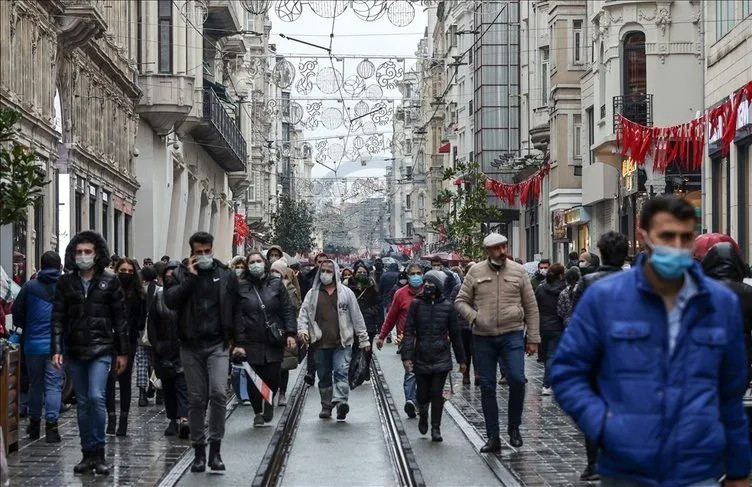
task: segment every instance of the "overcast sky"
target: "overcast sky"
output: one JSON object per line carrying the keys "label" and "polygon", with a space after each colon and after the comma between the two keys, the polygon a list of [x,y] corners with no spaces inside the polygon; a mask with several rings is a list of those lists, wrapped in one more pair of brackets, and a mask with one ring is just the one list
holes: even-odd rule
{"label": "overcast sky", "polygon": [[[427,15],[423,6],[415,2],[415,17],[411,23],[404,27],[397,27],[390,22],[386,15],[374,22],[368,22],[360,19],[349,9],[334,19],[321,17],[311,10],[310,5],[305,5],[301,16],[295,22],[285,22],[279,19],[273,9],[269,12],[272,23],[272,42],[276,44],[278,53],[285,56],[296,66],[296,82],[299,78],[297,71],[300,58],[306,55],[327,55],[326,51],[281,38],[281,34],[308,42],[328,47],[333,24],[332,54],[336,57],[344,57],[345,78],[354,74],[358,63],[365,57],[378,55],[404,59],[405,69],[411,69],[415,63],[415,51],[427,24]],[[306,131],[305,138],[347,135],[347,129],[343,127],[332,130],[321,127],[313,131]],[[374,164],[382,167],[370,169],[362,166],[357,162],[358,170],[347,176],[384,176],[384,164]],[[331,171],[316,163],[313,172],[314,177],[325,177]],[[391,138],[391,122],[387,125],[377,127],[379,132],[390,132],[384,136],[387,147]],[[334,97],[338,95],[321,93],[317,87],[307,97]],[[384,98],[396,98],[400,96],[399,91],[383,89]],[[327,58],[318,59],[320,69],[331,65]],[[338,102],[324,102],[323,107],[342,107]],[[291,88],[293,99],[306,98]],[[376,67],[387,59],[371,59]],[[335,62],[335,68],[342,70],[342,63]],[[391,157],[387,150],[380,157]],[[340,142],[335,139],[329,140],[329,144]],[[375,82],[375,77],[368,80],[369,84]],[[357,102],[353,101],[347,104],[351,107]],[[346,172],[343,164],[340,172]],[[315,140],[310,142],[315,148]],[[351,142],[355,135],[350,135]]]}

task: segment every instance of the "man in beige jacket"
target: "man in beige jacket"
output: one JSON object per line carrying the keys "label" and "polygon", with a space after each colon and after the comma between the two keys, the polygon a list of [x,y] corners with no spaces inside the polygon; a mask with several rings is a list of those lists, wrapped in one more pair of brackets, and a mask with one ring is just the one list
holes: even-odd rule
{"label": "man in beige jacket", "polygon": [[528,355],[536,354],[540,342],[538,309],[531,283],[523,266],[507,258],[508,242],[505,236],[493,232],[484,239],[488,259],[470,268],[455,301],[455,308],[471,325],[475,366],[480,376],[481,398],[488,440],[480,452],[487,453],[497,452],[501,449],[498,406],[496,398],[496,365],[502,360],[510,391],[508,405],[508,432],[511,446],[520,447],[523,443],[519,430],[525,393],[524,356],[526,349]]}

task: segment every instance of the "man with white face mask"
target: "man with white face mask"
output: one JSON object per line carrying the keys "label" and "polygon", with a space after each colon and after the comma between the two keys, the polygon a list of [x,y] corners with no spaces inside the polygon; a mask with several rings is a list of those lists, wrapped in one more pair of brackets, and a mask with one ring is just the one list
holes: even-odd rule
{"label": "man with white face mask", "polygon": [[638,231],[649,252],[637,258],[630,271],[618,272],[587,287],[574,312],[557,351],[550,379],[558,403],[578,424],[588,439],[599,444],[598,468],[603,486],[678,485],[696,487],[716,486],[725,474],[724,486],[747,486],[750,467],[749,432],[742,401],[747,385],[745,345],[739,299],[721,283],[705,276],[699,263],[692,258],[697,217],[692,204],[673,194],[651,198],[642,208]]}
{"label": "man with white face mask", "polygon": [[[180,354],[189,393],[189,413],[190,433],[195,453],[194,461],[191,467],[192,472],[204,472],[207,466],[206,449],[207,439],[210,447],[208,465],[212,471],[226,470],[219,453],[225,427],[227,374],[229,369],[229,346],[236,338],[236,324],[233,318],[234,306],[238,296],[238,279],[233,271],[212,256],[213,236],[205,232],[196,232],[190,238],[191,256],[186,267],[182,265],[174,272],[171,283],[166,283],[164,297],[166,306],[178,311],[178,335],[180,343]],[[208,439],[204,428],[207,405],[209,406],[209,426]]]}

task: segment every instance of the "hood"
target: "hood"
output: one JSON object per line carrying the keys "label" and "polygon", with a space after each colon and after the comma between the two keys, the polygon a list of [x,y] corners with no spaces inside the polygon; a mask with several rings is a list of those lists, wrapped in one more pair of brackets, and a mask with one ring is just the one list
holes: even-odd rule
{"label": "hood", "polygon": [[271,245],[264,255],[264,258],[268,261],[269,259],[268,255],[271,250],[277,250],[280,254],[282,259],[284,259],[284,252],[280,246],[276,245]]}
{"label": "hood", "polygon": [[747,273],[742,258],[730,242],[723,242],[715,245],[708,250],[702,261],[702,267],[705,273],[710,277],[716,279],[737,281],[741,282]]}
{"label": "hood", "polygon": [[246,259],[245,256],[239,255],[237,255],[232,258],[229,262],[229,266],[233,268],[234,268],[234,266],[240,262],[246,263]]}
{"label": "hood", "polygon": [[390,263],[387,268],[387,272],[399,272],[399,265],[395,262],[391,263]]}
{"label": "hood", "polygon": [[424,281],[430,282],[436,286],[438,294],[443,293],[444,287],[447,277],[443,271],[431,270],[424,275]]}
{"label": "hood", "polygon": [[77,233],[71,240],[66,248],[64,262],[64,267],[66,271],[75,272],[79,272],[75,262],[75,249],[78,244],[84,242],[93,242],[95,249],[95,273],[100,273],[110,264],[110,253],[105,239],[99,234],[93,231],[87,230]]}
{"label": "hood", "polygon": [[544,292],[550,295],[555,295],[561,292],[566,286],[566,282],[563,280],[556,280],[558,281],[551,282],[545,281],[539,288]]}
{"label": "hood", "polygon": [[284,259],[284,258],[278,260],[271,264],[271,270],[277,271],[278,272],[283,276],[287,276],[289,270],[290,270]]}
{"label": "hood", "polygon": [[[338,288],[341,284],[340,273],[340,267],[334,260],[328,259],[321,262],[331,262],[334,267],[334,278]],[[316,269],[316,272],[311,287],[311,291],[318,293],[321,286],[320,275],[320,269]]]}
{"label": "hood", "polygon": [[38,272],[37,277],[38,280],[45,284],[56,283],[60,275],[60,269],[45,269]]}

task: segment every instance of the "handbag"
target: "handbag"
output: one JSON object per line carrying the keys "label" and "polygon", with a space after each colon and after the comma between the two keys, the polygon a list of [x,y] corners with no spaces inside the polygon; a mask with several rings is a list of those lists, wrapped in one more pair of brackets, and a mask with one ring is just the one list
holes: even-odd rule
{"label": "handbag", "polygon": [[275,344],[282,345],[284,344],[286,340],[284,335],[276,323],[270,322],[267,315],[265,311],[266,307],[257,290],[255,286],[252,286],[257,297],[258,298],[263,315],[264,316],[265,326],[270,338],[270,341]]}

